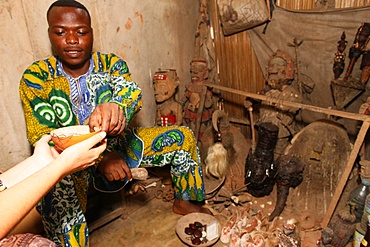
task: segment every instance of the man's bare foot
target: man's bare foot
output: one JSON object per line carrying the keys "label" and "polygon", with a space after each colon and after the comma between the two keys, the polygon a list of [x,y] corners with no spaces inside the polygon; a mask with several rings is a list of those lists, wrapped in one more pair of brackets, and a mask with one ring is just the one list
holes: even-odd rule
{"label": "man's bare foot", "polygon": [[210,214],[212,213],[207,209],[200,206],[192,203],[189,201],[175,199],[173,205],[173,212],[177,214],[185,215],[191,213],[198,212]]}

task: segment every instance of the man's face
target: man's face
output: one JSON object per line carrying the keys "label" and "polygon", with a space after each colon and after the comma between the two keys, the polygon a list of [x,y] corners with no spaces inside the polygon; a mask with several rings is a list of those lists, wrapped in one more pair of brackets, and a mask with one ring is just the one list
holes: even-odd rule
{"label": "man's face", "polygon": [[281,90],[282,86],[286,84],[287,80],[286,75],[287,64],[285,60],[279,57],[274,57],[276,58],[271,59],[268,65],[268,85],[270,85],[272,89],[277,89]]}
{"label": "man's face", "polygon": [[89,67],[89,60],[93,44],[93,32],[91,26],[91,22],[87,13],[82,9],[71,7],[58,7],[60,6],[51,8],[48,17],[48,22],[49,26],[48,31],[50,41],[53,53],[62,61],[64,70],[69,74],[73,76],[77,75],[81,75],[87,72]]}

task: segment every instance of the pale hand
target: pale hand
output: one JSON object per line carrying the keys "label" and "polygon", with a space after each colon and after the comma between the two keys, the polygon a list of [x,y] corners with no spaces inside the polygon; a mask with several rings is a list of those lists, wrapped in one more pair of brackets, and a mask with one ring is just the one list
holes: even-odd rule
{"label": "pale hand", "polygon": [[51,136],[49,135],[45,135],[40,138],[40,140],[36,142],[34,151],[33,155],[38,162],[43,164],[41,166],[45,166],[55,160],[59,155],[58,151],[57,151],[53,148],[49,146],[49,141],[51,141]]}
{"label": "pale hand", "polygon": [[107,144],[106,133],[104,132],[100,132],[89,138],[83,141],[71,146],[66,149],[59,155],[58,160],[62,161],[63,165],[64,165],[66,174],[69,174],[81,170],[85,169],[90,166],[94,165],[100,156],[106,148]]}

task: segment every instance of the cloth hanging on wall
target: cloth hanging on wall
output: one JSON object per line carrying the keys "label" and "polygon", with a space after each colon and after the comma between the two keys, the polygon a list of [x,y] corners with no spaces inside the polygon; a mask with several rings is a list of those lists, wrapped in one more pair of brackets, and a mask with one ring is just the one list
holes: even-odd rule
{"label": "cloth hanging on wall", "polygon": [[217,1],[221,24],[222,24],[223,33],[226,35],[234,34],[240,31],[248,29],[264,23],[270,20],[270,15],[269,0],[219,0]]}
{"label": "cloth hanging on wall", "polygon": [[[334,56],[337,51],[337,44],[343,32],[345,32],[348,43],[346,50],[345,68],[342,77],[346,71],[349,61],[348,55],[358,29],[362,23],[370,21],[370,7],[343,9],[320,11],[293,11],[285,9],[279,7],[275,7],[272,18],[266,30],[263,34],[264,26],[260,26],[247,31],[251,39],[252,44],[262,70],[265,71],[266,63],[273,53],[278,49],[285,51],[295,59],[295,48],[287,45],[289,43],[293,43],[294,38],[303,42],[298,48],[298,52],[300,71],[302,75],[302,79],[311,80],[315,83],[315,87],[313,91],[309,96],[311,104],[323,107],[334,107],[334,103],[330,87],[331,81],[334,77],[333,68]],[[352,73],[352,77],[360,77],[361,73],[360,66],[361,62],[359,58]],[[358,105],[351,105],[346,110],[354,112],[358,112]],[[368,81],[367,86],[368,88],[370,83]],[[365,97],[368,95],[361,95]]]}

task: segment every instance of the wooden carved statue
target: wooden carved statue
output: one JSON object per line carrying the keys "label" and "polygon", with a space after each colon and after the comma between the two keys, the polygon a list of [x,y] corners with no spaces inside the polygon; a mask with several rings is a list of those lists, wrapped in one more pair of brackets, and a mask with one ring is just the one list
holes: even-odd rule
{"label": "wooden carved statue", "polygon": [[370,39],[370,23],[362,23],[357,32],[352,46],[351,46],[349,55],[350,61],[347,71],[345,75],[344,80],[348,80],[351,74],[355,64],[360,56],[363,55],[363,58],[360,69],[362,70],[361,81],[362,84],[364,84],[368,81],[370,74],[370,56],[368,50],[366,50],[366,47]]}
{"label": "wooden carved statue", "polygon": [[[341,51],[346,48],[347,42],[346,44],[344,33],[343,33],[340,41],[338,41],[338,52],[336,53],[334,67],[334,79],[331,83],[331,87],[334,101],[337,108],[340,109],[345,108],[349,105],[361,94],[366,91],[366,85],[370,75],[370,53],[367,47],[367,45],[370,39],[370,23],[363,23],[358,29],[353,42],[349,50],[349,56],[348,54],[349,62],[346,72],[343,78],[338,78],[344,66],[345,53]],[[361,74],[357,71],[352,75],[353,69],[358,67],[354,66],[362,55],[362,59],[360,67]]]}
{"label": "wooden carved statue", "polygon": [[182,105],[175,100],[175,96],[179,83],[179,79],[177,75],[176,70],[172,69],[167,70],[160,70],[155,73],[153,79],[154,93],[155,99],[157,103],[157,110],[156,121],[157,125],[161,126],[182,125],[183,118],[182,114],[183,112]]}
{"label": "wooden carved statue", "polygon": [[211,90],[207,89],[207,87],[203,84],[207,82],[209,69],[208,69],[206,60],[201,58],[194,58],[190,64],[191,66],[191,82],[185,85],[185,94],[183,102],[184,106],[184,123],[193,130],[196,137],[201,136],[207,126],[209,126],[211,121],[212,115],[214,108],[213,94]]}
{"label": "wooden carved statue", "polygon": [[[272,98],[279,99],[283,101],[289,101],[298,103],[302,102],[302,97],[293,81],[294,81],[294,64],[293,60],[285,51],[277,50],[270,59],[266,67],[266,75],[267,77],[266,86],[260,93]],[[271,123],[279,127],[277,145],[276,143],[275,153],[279,155],[283,154],[285,148],[289,143],[289,139],[292,138],[297,131],[295,125],[295,117],[299,109],[293,107],[289,107],[282,104],[273,104],[267,100],[260,103],[259,115],[256,123],[257,127],[261,123]],[[247,98],[245,102],[245,107],[249,108],[253,103]]]}
{"label": "wooden carved statue", "polygon": [[346,55],[345,50],[348,42],[344,39],[346,38],[345,32],[343,32],[340,39],[337,43],[337,51],[335,54],[333,68],[334,75],[334,79],[338,79],[344,70],[345,65],[345,61]]}

